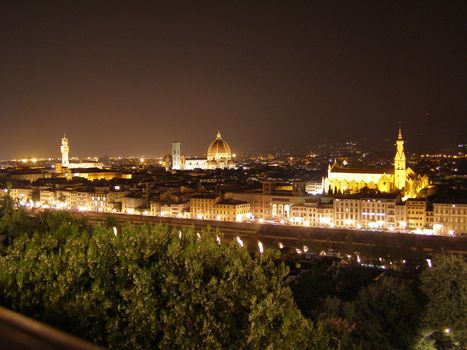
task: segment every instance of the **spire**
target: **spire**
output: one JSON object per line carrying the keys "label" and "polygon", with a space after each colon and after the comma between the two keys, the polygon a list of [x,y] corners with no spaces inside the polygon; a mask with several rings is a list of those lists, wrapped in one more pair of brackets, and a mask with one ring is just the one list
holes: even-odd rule
{"label": "spire", "polygon": [[221,139],[221,135],[220,130],[218,130],[217,135],[217,139]]}
{"label": "spire", "polygon": [[403,139],[402,136],[402,132],[400,127],[399,126],[398,135],[398,140],[402,140]]}

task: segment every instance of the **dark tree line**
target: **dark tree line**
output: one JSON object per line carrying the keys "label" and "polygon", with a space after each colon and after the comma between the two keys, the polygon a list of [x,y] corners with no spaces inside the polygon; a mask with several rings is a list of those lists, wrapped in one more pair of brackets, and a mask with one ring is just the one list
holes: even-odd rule
{"label": "dark tree line", "polygon": [[318,320],[330,338],[331,347],[337,349],[464,349],[467,343],[467,265],[463,257],[439,254],[434,257],[431,268],[427,267],[420,275],[406,275],[400,272],[392,271],[383,272],[357,266],[348,267],[330,266],[322,266],[302,274],[291,286],[297,304],[302,313],[309,319]]}

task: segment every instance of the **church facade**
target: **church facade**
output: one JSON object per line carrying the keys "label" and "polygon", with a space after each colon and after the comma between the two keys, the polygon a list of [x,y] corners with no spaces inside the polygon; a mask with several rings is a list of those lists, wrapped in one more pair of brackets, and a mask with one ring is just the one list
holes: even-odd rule
{"label": "church facade", "polygon": [[235,168],[235,163],[233,160],[232,153],[230,147],[226,141],[222,139],[220,131],[218,131],[215,139],[210,144],[207,150],[207,158],[187,158],[180,154],[180,142],[172,142],[172,170],[187,170],[202,169],[206,170],[221,169],[230,169]]}
{"label": "church facade", "polygon": [[344,193],[357,193],[366,188],[373,190],[377,190],[384,193],[389,193],[397,191],[401,191],[406,198],[412,198],[416,197],[417,193],[423,189],[427,188],[429,184],[429,180],[427,176],[418,175],[411,169],[406,166],[406,159],[404,151],[404,142],[401,129],[399,129],[398,136],[396,142],[396,153],[394,159],[394,167],[385,169],[370,169],[350,168],[338,165],[337,162],[329,166],[327,177],[323,179],[323,188],[325,192],[333,193],[337,192]]}

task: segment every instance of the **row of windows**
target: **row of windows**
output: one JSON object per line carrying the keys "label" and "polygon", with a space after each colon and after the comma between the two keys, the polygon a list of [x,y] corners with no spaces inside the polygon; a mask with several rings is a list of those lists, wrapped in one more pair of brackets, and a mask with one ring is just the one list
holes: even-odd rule
{"label": "row of windows", "polygon": [[463,223],[467,223],[467,216],[465,217],[453,217],[449,218],[441,217],[436,217],[434,221],[439,222]]}
{"label": "row of windows", "polygon": [[434,211],[434,213],[439,214],[443,214],[460,215],[467,215],[467,209],[455,208],[443,209],[435,208]]}

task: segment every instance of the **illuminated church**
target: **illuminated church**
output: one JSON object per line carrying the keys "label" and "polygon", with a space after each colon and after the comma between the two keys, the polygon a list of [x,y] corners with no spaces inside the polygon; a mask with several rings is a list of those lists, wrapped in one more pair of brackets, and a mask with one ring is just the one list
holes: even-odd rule
{"label": "illuminated church", "polygon": [[401,129],[399,128],[398,136],[396,142],[396,153],[394,159],[394,167],[386,169],[374,168],[376,169],[367,169],[351,168],[340,166],[336,162],[328,167],[328,176],[323,179],[323,185],[324,191],[346,193],[357,193],[364,188],[375,190],[386,193],[394,192],[399,190],[408,198],[414,198],[420,190],[427,188],[429,184],[429,180],[427,176],[418,175],[411,169],[406,166],[406,159],[404,151],[404,142]]}
{"label": "illuminated church", "polygon": [[180,142],[172,142],[172,169],[175,170],[211,169],[230,169],[235,168],[235,163],[233,160],[232,153],[230,147],[226,141],[222,139],[220,131],[218,131],[216,138],[212,141],[207,150],[207,158],[187,158],[180,154]]}

